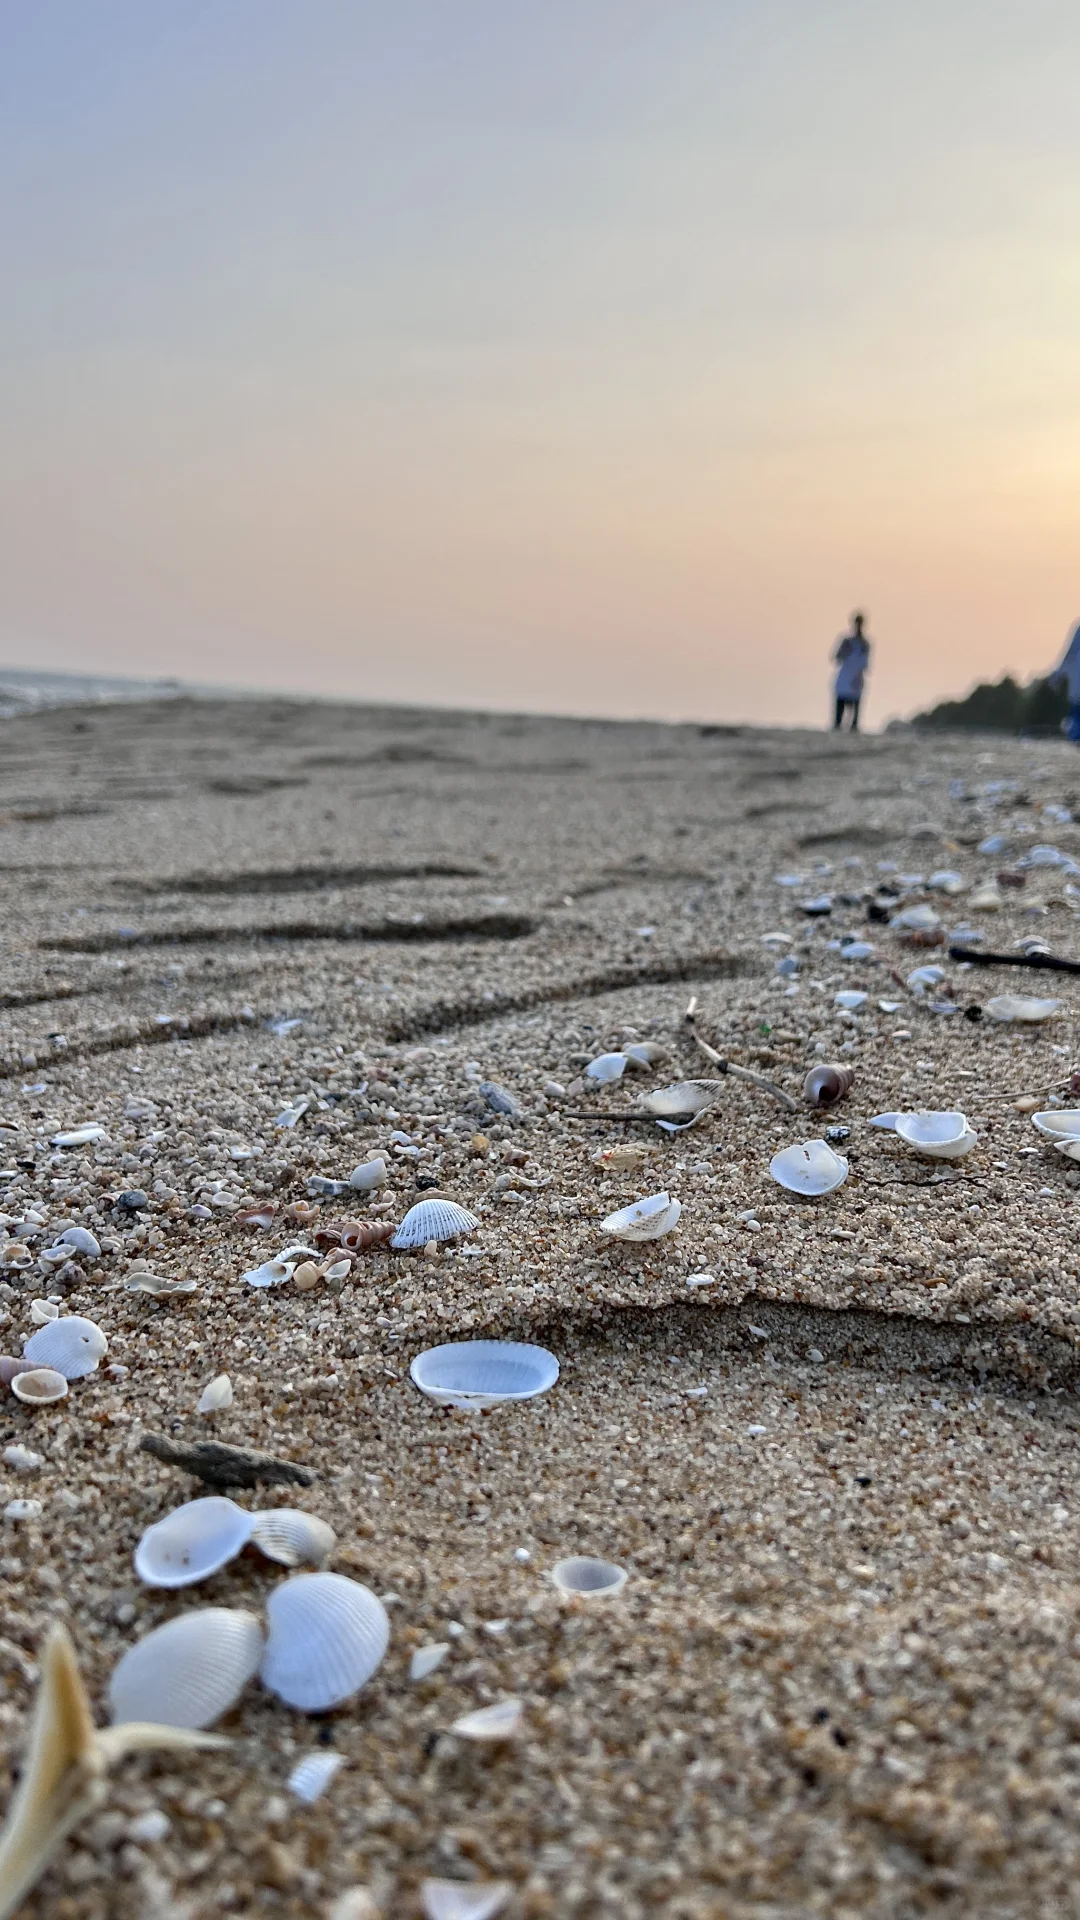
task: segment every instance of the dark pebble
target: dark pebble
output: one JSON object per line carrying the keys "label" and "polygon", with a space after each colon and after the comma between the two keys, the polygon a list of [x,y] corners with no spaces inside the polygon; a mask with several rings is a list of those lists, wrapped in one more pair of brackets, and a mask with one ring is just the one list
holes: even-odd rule
{"label": "dark pebble", "polygon": [[117,1200],[117,1206],[133,1211],[147,1209],[149,1202],[147,1194],[142,1189],[131,1189],[120,1193]]}

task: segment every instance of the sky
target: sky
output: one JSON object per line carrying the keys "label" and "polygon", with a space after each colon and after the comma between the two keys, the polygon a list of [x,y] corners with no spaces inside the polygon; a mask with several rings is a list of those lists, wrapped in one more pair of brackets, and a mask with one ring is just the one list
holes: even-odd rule
{"label": "sky", "polygon": [[0,1],[0,662],[464,707],[818,725],[827,713],[830,650],[855,606],[867,608],[875,652],[865,717],[874,725],[1001,673],[1047,671],[1080,613],[1080,14],[1074,0],[647,0],[190,0],[147,6],[143,0]]}

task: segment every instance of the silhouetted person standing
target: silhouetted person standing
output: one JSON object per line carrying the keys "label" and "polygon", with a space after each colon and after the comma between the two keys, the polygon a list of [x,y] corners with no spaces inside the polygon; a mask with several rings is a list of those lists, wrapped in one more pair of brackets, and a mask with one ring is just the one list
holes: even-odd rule
{"label": "silhouetted person standing", "polygon": [[851,713],[850,728],[857,732],[864,679],[870,660],[870,644],[864,632],[864,616],[860,611],[852,615],[851,631],[840,638],[834,651],[833,659],[838,669],[834,686],[835,702],[834,730],[841,729],[847,710]]}
{"label": "silhouetted person standing", "polygon": [[1064,685],[1069,703],[1069,713],[1063,729],[1069,739],[1080,744],[1080,622],[1072,632],[1060,665],[1049,677],[1050,685]]}

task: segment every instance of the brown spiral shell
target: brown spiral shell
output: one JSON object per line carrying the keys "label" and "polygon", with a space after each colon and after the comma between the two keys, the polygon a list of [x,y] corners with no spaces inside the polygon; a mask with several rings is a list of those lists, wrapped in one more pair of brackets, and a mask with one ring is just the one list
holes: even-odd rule
{"label": "brown spiral shell", "polygon": [[854,1075],[853,1069],[838,1064],[820,1063],[809,1070],[803,1084],[803,1097],[812,1106],[820,1108],[832,1106],[845,1096],[853,1083]]}

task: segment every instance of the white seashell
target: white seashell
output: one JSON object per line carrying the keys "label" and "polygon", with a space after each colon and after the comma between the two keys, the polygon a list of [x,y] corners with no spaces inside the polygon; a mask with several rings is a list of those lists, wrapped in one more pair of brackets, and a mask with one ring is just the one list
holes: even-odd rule
{"label": "white seashell", "polygon": [[855,1012],[867,1003],[869,997],[868,992],[855,990],[842,990],[835,995],[835,1004],[845,1010]]}
{"label": "white seashell", "polygon": [[567,1596],[594,1598],[608,1598],[621,1591],[628,1579],[627,1572],[616,1565],[594,1557],[576,1556],[561,1560],[552,1570],[552,1579],[557,1588]]}
{"label": "white seashell", "polygon": [[518,1730],[524,1710],[522,1700],[514,1698],[507,1698],[489,1707],[469,1712],[452,1723],[450,1733],[479,1742],[500,1742],[512,1738]]}
{"label": "white seashell", "polygon": [[385,1184],[387,1177],[387,1168],[385,1160],[381,1157],[376,1157],[355,1167],[350,1175],[348,1185],[360,1191],[371,1191]]}
{"label": "white seashell", "polygon": [[643,1070],[658,1064],[669,1057],[668,1050],[662,1043],[649,1041],[625,1045],[623,1050],[628,1066]]}
{"label": "white seashell", "polygon": [[39,1265],[42,1269],[48,1271],[63,1265],[73,1258],[74,1249],[67,1245],[58,1244],[40,1250],[37,1257]]}
{"label": "white seashell", "polygon": [[7,1446],[3,1451],[3,1462],[17,1471],[26,1472],[34,1472],[41,1468],[44,1463],[43,1456],[17,1443]]}
{"label": "white seashell", "polygon": [[27,1404],[49,1404],[67,1396],[68,1384],[66,1377],[56,1369],[41,1367],[28,1370],[17,1375],[11,1382],[11,1391],[19,1400]]}
{"label": "white seashell", "polygon": [[350,1258],[342,1258],[333,1262],[322,1270],[322,1277],[328,1281],[344,1280],[350,1274],[352,1267],[352,1262]]}
{"label": "white seashell", "polygon": [[1038,1130],[1058,1143],[1063,1139],[1074,1139],[1080,1137],[1080,1109],[1058,1109],[1036,1112],[1031,1115],[1032,1123]]}
{"label": "white seashell", "polygon": [[411,1362],[410,1375],[417,1388],[438,1404],[480,1410],[507,1402],[529,1399],[552,1388],[560,1375],[557,1357],[542,1347],[525,1343],[480,1340],[450,1343],[423,1352]]}
{"label": "white seashell", "polygon": [[622,1052],[605,1053],[593,1060],[584,1070],[586,1078],[590,1078],[600,1083],[610,1083],[622,1077],[627,1065],[627,1055]]}
{"label": "white seashell", "polygon": [[344,1891],[335,1901],[327,1913],[326,1920],[381,1920],[381,1912],[367,1888],[360,1886],[355,1886]]}
{"label": "white seashell", "polygon": [[60,1317],[60,1307],[56,1302],[46,1299],[36,1299],[31,1302],[30,1317],[35,1326],[43,1326]]}
{"label": "white seashell", "polygon": [[671,1198],[665,1190],[610,1214],[600,1224],[600,1231],[614,1238],[630,1241],[650,1241],[664,1236],[676,1226],[682,1211],[681,1201]]}
{"label": "white seashell", "polygon": [[1004,896],[994,882],[989,882],[976,887],[969,897],[967,904],[969,910],[976,912],[991,912],[1001,910],[1005,904]]}
{"label": "white seashell", "polygon": [[1071,1136],[1060,1139],[1055,1143],[1057,1150],[1062,1156],[1073,1160],[1080,1159],[1080,1137]]}
{"label": "white seashell", "polygon": [[333,1551],[337,1543],[337,1537],[332,1527],[320,1518],[299,1509],[281,1508],[255,1513],[251,1537],[252,1543],[267,1557],[288,1567],[294,1567],[305,1563],[320,1567]]}
{"label": "white seashell", "polygon": [[897,1123],[904,1116],[900,1113],[894,1112],[888,1112],[871,1117],[869,1124],[879,1129],[895,1131]]}
{"label": "white seashell", "polygon": [[108,1353],[108,1342],[102,1330],[93,1322],[80,1316],[63,1316],[41,1327],[24,1345],[23,1358],[36,1366],[55,1369],[70,1381],[96,1371],[101,1359]]}
{"label": "white seashell", "polygon": [[451,1650],[449,1642],[443,1643],[431,1643],[415,1650],[410,1660],[409,1679],[414,1682],[420,1682],[435,1672],[443,1663]]}
{"label": "white seashell", "polygon": [[958,895],[965,890],[967,883],[961,874],[952,870],[938,870],[930,875],[927,881],[928,888],[952,896]]}
{"label": "white seashell", "polygon": [[144,1722],[188,1728],[207,1728],[231,1707],[259,1667],[264,1648],[263,1628],[256,1615],[241,1609],[209,1608],[185,1612],[152,1631],[128,1650],[112,1673],[108,1691],[113,1724]]}
{"label": "white seashell", "polygon": [[889,926],[897,930],[922,932],[935,930],[941,923],[936,911],[926,903],[901,910],[890,918]]}
{"label": "white seashell", "polygon": [[1006,994],[989,999],[984,1006],[984,1012],[992,1018],[1002,1022],[1039,1023],[1049,1020],[1059,1009],[1062,1003],[1059,999],[1043,999],[1030,996]]}
{"label": "white seashell", "polygon": [[714,1084],[694,1081],[675,1084],[662,1089],[658,1089],[643,1097],[641,1107],[651,1114],[671,1118],[684,1118],[697,1115],[710,1107],[716,1099],[717,1090]]}
{"label": "white seashell", "polygon": [[73,1226],[61,1232],[56,1243],[57,1247],[65,1246],[91,1258],[99,1258],[101,1251],[100,1243],[90,1231],[80,1226]]}
{"label": "white seashell", "polygon": [[178,1588],[206,1579],[238,1555],[252,1537],[256,1517],[224,1496],[208,1496],[187,1502],[147,1529],[134,1552],[134,1566],[139,1577],[146,1585],[162,1588]]}
{"label": "white seashell", "polygon": [[444,1199],[420,1201],[407,1212],[389,1243],[391,1249],[410,1250],[424,1247],[431,1241],[439,1242],[474,1232],[479,1224],[477,1217],[452,1201]]}
{"label": "white seashell", "polygon": [[319,1750],[306,1755],[297,1763],[289,1774],[287,1784],[291,1792],[299,1799],[309,1804],[317,1800],[330,1784],[346,1761],[345,1755],[331,1750]]}
{"label": "white seashell", "polygon": [[916,967],[906,978],[906,984],[909,990],[920,996],[930,988],[943,982],[946,978],[945,970],[935,963]]}
{"label": "white seashell", "polygon": [[389,1620],[384,1606],[368,1588],[332,1572],[293,1575],[270,1594],[266,1607],[270,1631],[259,1672],[263,1684],[287,1704],[309,1712],[324,1711],[351,1697],[370,1679],[384,1658],[389,1640]]}
{"label": "white seashell", "polygon": [[230,1376],[226,1373],[222,1373],[212,1379],[202,1391],[196,1409],[198,1413],[204,1414],[224,1410],[232,1406],[234,1397]]}
{"label": "white seashell", "polygon": [[814,1140],[792,1146],[777,1153],[770,1162],[770,1173],[775,1181],[788,1190],[809,1197],[821,1197],[836,1189],[846,1180],[849,1169],[847,1160],[836,1154],[825,1140]]}
{"label": "white seashell", "polygon": [[964,1114],[953,1111],[922,1111],[898,1114],[894,1131],[906,1144],[923,1157],[949,1160],[965,1157],[975,1147],[977,1136],[970,1128]]}
{"label": "white seashell", "polygon": [[280,1259],[270,1259],[253,1269],[249,1270],[242,1275],[243,1280],[249,1285],[256,1288],[267,1288],[284,1284],[291,1278],[294,1270],[294,1264]]}
{"label": "white seashell", "polygon": [[18,1498],[9,1502],[3,1510],[3,1517],[9,1521],[20,1522],[39,1518],[43,1511],[43,1502],[33,1499]]}
{"label": "white seashell", "polygon": [[190,1294],[197,1290],[198,1282],[193,1278],[175,1279],[159,1276],[148,1271],[138,1270],[129,1275],[124,1284],[124,1290],[133,1293],[145,1293],[154,1298],[165,1298]]}
{"label": "white seashell", "polygon": [[512,1892],[511,1884],[503,1882],[476,1883],[427,1878],[421,1885],[420,1896],[425,1920],[493,1920],[503,1910]]}
{"label": "white seashell", "polygon": [[278,1258],[279,1262],[293,1266],[298,1262],[307,1259],[317,1261],[322,1258],[318,1250],[301,1243],[295,1243],[283,1249]]}
{"label": "white seashell", "polygon": [[88,1123],[81,1127],[57,1134],[51,1141],[54,1146],[64,1148],[73,1148],[88,1145],[106,1138],[106,1128],[98,1123]]}
{"label": "white seashell", "polygon": [[771,947],[778,947],[789,946],[793,944],[793,936],[781,930],[774,930],[760,936],[762,944]]}
{"label": "white seashell", "polygon": [[840,959],[847,961],[858,961],[870,958],[875,953],[872,943],[860,940],[850,940],[842,944],[840,948]]}
{"label": "white seashell", "polygon": [[309,1099],[304,1098],[292,1106],[285,1109],[275,1117],[272,1123],[276,1128],[289,1129],[295,1128],[300,1120],[307,1111],[311,1103]]}

